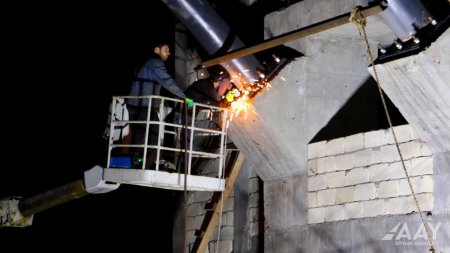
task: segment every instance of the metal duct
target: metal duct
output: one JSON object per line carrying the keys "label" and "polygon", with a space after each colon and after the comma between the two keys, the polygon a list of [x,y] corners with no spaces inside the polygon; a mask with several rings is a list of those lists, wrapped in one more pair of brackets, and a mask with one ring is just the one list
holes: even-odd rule
{"label": "metal duct", "polygon": [[387,9],[383,12],[380,15],[384,21],[396,35],[400,40],[405,41],[409,40],[413,34],[416,34],[417,30],[424,27],[430,22],[429,18],[430,14],[419,0],[388,0],[387,3]]}
{"label": "metal duct", "polygon": [[239,1],[247,6],[250,6],[257,2],[257,0],[241,0]]}
{"label": "metal duct", "polygon": [[[174,14],[195,37],[210,55],[229,52],[241,48],[245,46],[241,40],[232,33],[229,27],[217,13],[212,8],[207,1],[199,0],[162,0]],[[248,56],[232,60],[221,64],[231,75],[235,84],[240,88],[243,86],[241,80],[248,83],[252,83],[258,80],[258,75],[255,70],[261,65],[253,55]]]}

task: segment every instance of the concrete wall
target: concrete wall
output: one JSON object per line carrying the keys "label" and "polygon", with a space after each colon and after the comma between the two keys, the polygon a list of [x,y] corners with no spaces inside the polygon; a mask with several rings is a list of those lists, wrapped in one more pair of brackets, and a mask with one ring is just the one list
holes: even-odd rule
{"label": "concrete wall", "polygon": [[[411,124],[416,131],[418,135],[430,145],[430,149],[435,153],[444,152],[450,150],[450,107],[450,49],[448,45],[450,44],[450,30],[447,30],[444,34],[425,51],[416,55],[381,64],[375,66],[377,70],[381,86],[386,93],[398,108],[407,121]],[[368,69],[373,72],[372,68]]]}
{"label": "concrete wall", "polygon": [[[272,81],[270,90],[264,92],[254,100],[254,113],[249,113],[248,117],[239,117],[233,120],[229,130],[230,137],[251,163],[255,165],[253,169],[265,181],[306,174],[307,170],[306,162],[307,158],[306,147],[308,143],[321,128],[325,126],[330,119],[352,95],[370,76],[367,70],[368,61],[366,55],[367,49],[354,24],[349,24],[295,41],[287,44],[306,55],[291,63],[281,71],[277,78]],[[341,1],[319,1],[305,0],[290,7],[285,10],[267,15],[265,19],[266,37],[276,36],[305,26],[349,12],[355,6],[364,2],[351,0]],[[377,18],[373,18],[367,33],[372,34],[375,39],[394,36]],[[371,40],[372,48],[376,49],[377,40]]]}
{"label": "concrete wall", "polygon": [[[262,182],[256,174],[249,169],[248,162],[244,162],[237,179],[233,192],[228,199],[222,211],[222,216],[220,222],[220,239],[219,236],[219,226],[217,226],[208,244],[207,252],[216,252],[216,246],[219,238],[220,243],[218,247],[220,253],[243,252],[259,252],[262,248],[261,243],[264,239],[260,236],[265,232],[261,226],[263,208],[259,205],[262,201],[261,196],[262,187],[260,185]],[[187,241],[190,253],[196,238],[195,233],[201,226],[206,214],[205,205],[211,200],[212,192],[190,192],[187,204],[187,226],[186,231],[184,228],[184,212],[182,208],[176,213],[174,221],[174,231],[173,233],[174,243],[173,252],[183,252],[184,232],[187,231]],[[204,170],[202,174],[206,175],[211,174],[217,174],[217,172],[208,168],[218,168],[208,163],[203,163]]]}
{"label": "concrete wall", "polygon": [[262,246],[264,232],[263,221],[263,207],[261,206],[262,198],[261,193],[262,189],[261,185],[262,181],[254,172],[250,170],[247,162],[244,162],[237,179],[234,191],[234,252],[240,252],[255,253],[263,251],[263,243]]}
{"label": "concrete wall", "polygon": [[[379,130],[336,139],[310,144],[308,150],[310,158],[309,167],[309,176],[298,176],[280,180],[273,180],[264,184],[265,204],[265,252],[427,252],[429,247],[425,238],[425,231],[420,227],[420,220],[414,202],[410,200],[410,193],[402,168],[398,166],[398,154],[391,150],[393,141],[388,130]],[[444,182],[434,173],[440,173],[437,167],[448,166],[449,160],[448,154],[435,158],[423,142],[419,140],[410,127],[406,125],[395,128],[409,173],[422,210],[430,213],[424,212],[425,220],[438,253],[448,251],[450,244],[449,214],[448,209],[449,201],[448,188],[442,189]],[[448,180],[448,170],[442,174],[443,180]],[[432,184],[434,180],[442,185]]]}
{"label": "concrete wall", "polygon": [[[316,223],[395,214],[406,214],[417,210],[398,152],[390,131],[384,130],[379,130],[311,144],[308,147],[309,160],[308,193],[308,223]],[[394,128],[407,172],[410,178],[412,186],[422,211],[433,211],[433,161],[430,150],[414,133],[409,125],[405,125]]]}
{"label": "concrete wall", "polygon": [[[384,178],[377,181],[370,181],[371,172],[365,173],[373,163],[366,161],[366,146],[351,151],[359,154],[351,159],[361,162],[359,172],[357,167],[347,168],[355,177],[368,175],[367,181],[348,184],[344,173],[343,185],[330,187],[335,190],[347,187],[373,188],[372,199],[348,200],[341,205],[353,203],[362,207],[362,214],[354,212],[353,216],[342,215],[340,219],[316,219],[308,224],[308,202],[314,208],[326,208],[336,204],[337,194],[333,201],[324,193],[319,206],[317,196],[325,188],[308,188],[308,180],[320,175],[320,173],[308,175],[308,143],[353,94],[371,76],[367,70],[368,62],[365,44],[354,25],[350,24],[289,43],[290,46],[302,52],[305,56],[294,61],[281,71],[278,77],[272,81],[272,87],[256,98],[248,116],[234,118],[228,132],[232,140],[246,157],[246,166],[264,180],[264,252],[427,252],[428,246],[424,244],[423,234],[419,227],[418,213],[400,214],[410,212],[410,208],[396,214],[379,210],[375,202],[373,203],[375,213],[364,215],[364,203],[368,207],[370,201],[376,201],[381,184],[398,184],[398,195],[384,197],[391,199],[403,197],[399,188],[404,179],[394,174],[382,174]],[[447,145],[448,131],[448,89],[448,54],[440,54],[438,49],[430,48],[427,60],[434,68],[428,68],[423,61],[415,68],[415,58],[406,60],[407,67],[393,63],[386,64],[382,79],[387,81],[383,88],[389,97],[400,110],[420,138],[427,142],[432,152],[434,178],[432,191],[426,186],[425,195],[433,193],[432,204],[426,207],[433,210],[426,217],[426,221],[435,232],[434,242],[438,252],[450,252],[450,188],[448,184],[450,177],[450,152]],[[265,22],[266,38],[276,36],[310,24],[348,12],[356,5],[362,5],[366,1],[352,1],[304,0],[282,11],[268,15]],[[239,204],[239,211],[234,207],[234,220],[248,223],[234,228],[233,245],[236,252],[245,252],[253,238],[239,239],[235,238],[245,233],[252,221],[242,208],[248,200],[244,195],[245,180],[241,179],[239,185],[239,199],[233,202]],[[378,43],[389,44],[395,36],[376,16],[368,19],[367,32],[373,51]],[[411,70],[427,69],[428,82],[413,82],[406,76]],[[374,153],[393,149],[387,142],[378,146],[367,146]],[[312,158],[326,164],[334,154],[326,154],[322,157]],[[320,167],[323,175],[341,172],[337,169],[332,172],[328,166]],[[411,236],[419,235],[418,240],[409,240],[406,228]],[[428,152],[422,159],[429,165],[430,160]],[[424,178],[429,181],[431,174],[428,167]],[[395,161],[380,161],[380,165],[390,167],[385,163],[395,163]],[[387,152],[379,157],[388,159],[392,153]],[[421,146],[421,142],[411,141],[413,147]],[[357,147],[359,138],[355,136],[347,139],[354,139]],[[401,74],[405,75],[400,80],[394,77]],[[423,99],[424,87],[428,99]],[[410,164],[417,160],[411,157]],[[343,182],[334,178],[334,183]],[[340,141],[332,141],[331,146]],[[449,44],[446,39],[442,45]],[[230,249],[226,244],[224,250]],[[406,91],[409,96],[403,97]],[[429,102],[416,103],[425,100]]]}
{"label": "concrete wall", "polygon": [[[417,214],[391,214],[384,211],[369,215],[379,215],[374,217],[364,217],[364,202],[362,206],[361,218],[357,218],[357,213],[352,214],[353,219],[324,222],[308,225],[307,152],[306,146],[311,139],[328,121],[369,75],[368,70],[363,70],[368,64],[366,47],[354,28],[352,33],[348,26],[324,32],[288,44],[306,55],[292,63],[279,74],[284,78],[276,78],[272,83],[272,88],[256,98],[253,105],[258,116],[250,117],[251,122],[244,120],[236,121],[231,130],[237,132],[235,143],[241,148],[248,159],[256,164],[255,171],[265,179],[264,185],[265,233],[265,252],[426,252],[429,248],[422,237],[414,240],[402,237],[406,226],[414,235],[419,229],[419,218]],[[269,37],[278,35],[295,29],[348,11],[357,4],[357,1],[309,1],[305,0],[283,11],[266,16],[266,30]],[[410,124],[415,131],[426,123],[431,124],[447,119],[448,103],[440,103],[447,94],[446,87],[440,79],[448,75],[440,70],[450,68],[444,64],[449,54],[438,54],[439,50],[431,50],[434,54],[435,65],[439,65],[435,70],[427,71],[430,82],[436,81],[438,86],[426,86],[432,89],[439,86],[439,96],[428,98],[439,103],[422,104],[425,108],[410,107],[413,102],[424,100],[418,83],[415,87],[394,82],[391,88],[404,87],[415,96],[406,96],[407,103],[397,104],[387,88],[385,91],[402,112],[409,110],[412,117],[404,117],[409,121],[415,117],[421,118],[422,124]],[[439,252],[448,252],[449,233],[448,188],[449,164],[448,148],[441,148],[439,153],[433,152],[433,164],[434,172],[433,189],[434,195],[426,209],[433,209],[426,219],[436,231],[435,245]],[[385,44],[395,37],[386,26],[381,30],[376,30],[383,26],[376,17],[368,20],[367,32],[373,50],[378,42]],[[290,157],[296,166],[290,167],[275,162],[263,164],[258,159],[269,155],[265,152],[273,150],[272,146],[286,149],[278,152],[283,153],[282,159]],[[436,131],[427,137],[416,131],[421,139],[427,141],[433,137],[441,144],[445,142],[448,132]],[[395,181],[400,185],[401,178],[385,178],[385,185]],[[432,111],[444,118],[428,117],[425,110]],[[402,71],[415,68],[412,60],[410,69],[392,66],[392,70]],[[366,157],[363,151],[355,160],[363,162]],[[375,184],[374,200],[381,184]],[[448,129],[446,120],[444,124],[440,123],[440,129]],[[371,184],[367,181],[353,184],[358,185]],[[435,152],[434,144],[430,142],[430,149]],[[323,200],[325,204],[329,200],[325,194]],[[406,210],[397,213],[410,212],[409,206]],[[390,158],[390,153],[385,153],[386,158]],[[250,135],[242,138],[243,133]],[[428,183],[426,191],[430,191]],[[350,216],[342,215],[343,219]],[[397,207],[403,207],[393,202]],[[255,155],[258,151],[262,154]]]}

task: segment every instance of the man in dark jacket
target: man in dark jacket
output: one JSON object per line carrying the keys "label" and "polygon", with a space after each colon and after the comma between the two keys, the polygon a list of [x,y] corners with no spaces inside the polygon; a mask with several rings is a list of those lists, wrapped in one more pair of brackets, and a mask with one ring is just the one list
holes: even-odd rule
{"label": "man in dark jacket", "polygon": [[[200,79],[191,84],[185,91],[186,96],[192,99],[195,103],[205,104],[215,106],[219,106],[225,93],[233,87],[233,84],[228,74],[224,71],[210,73],[210,77],[204,79]],[[191,125],[191,120],[196,118],[196,115],[192,115],[192,111],[188,111],[188,116],[184,115],[184,112],[179,107],[174,110],[173,123],[184,125],[185,119],[187,119],[188,125]],[[202,140],[195,138],[194,137],[193,150],[201,151]],[[184,163],[184,153],[181,153],[177,163],[178,170],[183,171]],[[184,139],[185,130],[182,128],[180,139],[180,146],[183,150],[185,148]],[[190,143],[190,130],[187,130],[187,143]],[[205,108],[200,106],[196,108],[196,113]]]}
{"label": "man in dark jacket", "polygon": [[[136,70],[134,78],[129,95],[132,96],[143,96],[160,95],[161,86],[179,98],[184,99],[188,102],[193,102],[185,95],[180,87],[168,72],[164,63],[170,55],[170,48],[168,44],[163,42],[154,43],[153,53],[151,57],[147,60],[143,66]],[[149,106],[149,99],[145,98],[130,98],[126,100],[129,113],[129,117],[131,121],[147,121]],[[146,133],[146,124],[130,123],[131,137],[131,144],[144,144]],[[157,145],[158,141],[159,131],[158,125],[150,124],[148,130],[148,145]],[[151,104],[149,121],[159,121],[158,113],[161,101],[160,99],[153,98]],[[138,148],[132,151],[134,159],[140,162],[133,166],[139,169],[144,149]],[[153,161],[156,159],[156,149],[147,150],[147,163],[146,167],[152,166]]]}
{"label": "man in dark jacket", "polygon": [[193,99],[197,103],[219,106],[220,102],[226,91],[230,90],[233,86],[230,78],[228,74],[221,72],[212,74],[209,78],[200,79],[191,84],[185,91],[186,96]]}
{"label": "man in dark jacket", "polygon": [[[160,88],[163,87],[173,94],[182,99],[186,99],[186,96],[180,87],[167,71],[164,63],[170,55],[170,46],[166,43],[156,43],[154,49],[153,54],[145,63],[145,64],[136,71],[129,95],[132,96],[141,96],[160,95]],[[149,101],[148,99],[143,99],[131,98],[127,100],[127,105],[131,121],[132,120],[146,120]],[[145,125],[141,124],[131,124],[132,136],[133,144],[143,143],[145,136]],[[150,120],[158,120],[157,109],[161,100],[155,98],[152,102],[152,110]],[[151,144],[157,144],[157,138],[153,138],[156,133],[158,128],[152,125],[149,132]]]}

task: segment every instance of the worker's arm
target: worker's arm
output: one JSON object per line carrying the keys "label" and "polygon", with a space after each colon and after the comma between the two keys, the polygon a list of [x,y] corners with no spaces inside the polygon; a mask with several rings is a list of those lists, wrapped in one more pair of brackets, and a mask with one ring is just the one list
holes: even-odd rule
{"label": "worker's arm", "polygon": [[153,71],[155,76],[155,80],[159,83],[166,89],[172,93],[180,98],[184,99],[186,96],[176,82],[170,75],[167,70],[162,60],[155,60],[153,64],[154,66]]}

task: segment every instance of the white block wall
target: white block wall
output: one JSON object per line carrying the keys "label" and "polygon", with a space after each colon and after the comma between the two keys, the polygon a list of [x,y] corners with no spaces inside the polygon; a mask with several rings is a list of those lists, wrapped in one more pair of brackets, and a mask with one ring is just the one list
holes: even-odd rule
{"label": "white block wall", "polygon": [[[210,201],[213,194],[212,192],[191,192],[188,199],[187,208],[188,223],[187,226],[187,239],[190,253],[196,239],[195,232],[200,228],[206,214],[205,205]],[[233,252],[234,222],[234,192],[232,192],[222,211],[220,238],[218,248],[219,253],[229,253]],[[258,181],[260,180],[256,174],[252,172],[249,178],[249,195],[248,217],[249,223],[248,232],[249,236],[254,236],[259,234],[259,205],[260,191],[263,190],[259,188]],[[218,234],[219,232],[217,225],[208,246],[207,252],[216,252]],[[212,176],[217,175],[217,165],[207,164],[206,163],[201,175]],[[213,163],[218,161],[208,162]]]}
{"label": "white block wall", "polygon": [[[393,139],[390,129],[357,134],[332,140],[308,144],[308,223],[318,223],[395,214],[405,214],[417,211],[408,182],[405,175],[402,163]],[[409,125],[393,127],[394,129],[409,177],[422,211],[430,211],[433,207],[433,165],[432,154],[424,142],[418,139]]]}

